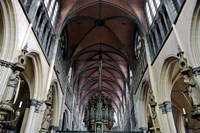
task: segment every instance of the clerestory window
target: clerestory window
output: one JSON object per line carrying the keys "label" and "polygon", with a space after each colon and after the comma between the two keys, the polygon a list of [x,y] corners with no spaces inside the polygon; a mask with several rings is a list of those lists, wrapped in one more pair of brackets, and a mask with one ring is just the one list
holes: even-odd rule
{"label": "clerestory window", "polygon": [[58,11],[59,5],[57,0],[44,0],[44,3],[46,8],[48,12],[49,17],[51,20],[52,25],[54,26],[56,18]]}
{"label": "clerestory window", "polygon": [[160,5],[160,0],[147,0],[146,3],[145,8],[147,19],[150,26],[155,16]]}

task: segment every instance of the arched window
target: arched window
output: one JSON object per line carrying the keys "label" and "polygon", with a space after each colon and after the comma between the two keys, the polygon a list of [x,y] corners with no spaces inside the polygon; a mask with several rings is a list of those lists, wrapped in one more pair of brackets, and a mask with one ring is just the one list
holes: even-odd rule
{"label": "arched window", "polygon": [[48,6],[49,0],[44,0],[44,3],[47,8]]}
{"label": "arched window", "polygon": [[53,13],[52,18],[51,20],[53,25],[55,24],[55,22],[58,10],[58,2],[56,2],[55,8]]}
{"label": "arched window", "polygon": [[147,0],[146,3],[145,7],[147,18],[149,24],[150,26],[155,16],[160,5],[160,0]]}
{"label": "arched window", "polygon": [[55,23],[56,18],[58,11],[59,5],[57,0],[44,0],[44,3],[46,8],[48,12],[49,17],[51,20],[52,25],[56,24]]}

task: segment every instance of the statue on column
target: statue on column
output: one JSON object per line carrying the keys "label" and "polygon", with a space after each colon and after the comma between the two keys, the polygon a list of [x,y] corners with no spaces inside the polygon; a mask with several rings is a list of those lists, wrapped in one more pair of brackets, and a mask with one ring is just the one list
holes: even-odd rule
{"label": "statue on column", "polygon": [[42,122],[41,129],[44,130],[49,130],[50,124],[51,124],[52,116],[51,118],[52,112],[51,106],[47,106],[47,108],[45,110]]}
{"label": "statue on column", "polygon": [[[14,65],[13,71],[9,78],[5,89],[4,94],[0,102],[0,118],[1,116],[0,124],[2,123],[6,124],[10,123],[13,123],[19,118],[20,112],[19,110],[15,110],[15,101],[17,97],[17,92],[20,87],[20,72],[21,72],[25,69],[26,65],[26,59],[28,51],[27,50],[27,45],[21,50],[21,54],[18,56],[18,60]],[[12,115],[14,116],[13,119],[7,118],[7,116],[11,116]]]}
{"label": "statue on column", "polygon": [[199,119],[200,115],[200,97],[199,99],[200,93],[199,86],[195,80],[193,76],[192,67],[188,64],[187,60],[184,56],[184,52],[179,49],[179,53],[177,55],[179,58],[179,64],[180,72],[182,75],[183,76],[185,85],[187,85],[187,92],[189,95],[191,104],[193,108],[192,113],[192,117],[196,119],[196,118]]}
{"label": "statue on column", "polygon": [[12,103],[13,102],[15,97],[16,91],[20,83],[20,78],[19,74],[20,76],[20,71],[17,70],[13,72],[9,78],[6,88],[3,98],[3,101]]}
{"label": "statue on column", "polygon": [[52,86],[53,88],[52,84],[47,95],[47,100],[45,101],[46,107],[43,117],[42,121],[41,128],[40,132],[48,132],[51,124],[51,122],[53,115],[53,105],[52,107],[53,101],[53,93]]}

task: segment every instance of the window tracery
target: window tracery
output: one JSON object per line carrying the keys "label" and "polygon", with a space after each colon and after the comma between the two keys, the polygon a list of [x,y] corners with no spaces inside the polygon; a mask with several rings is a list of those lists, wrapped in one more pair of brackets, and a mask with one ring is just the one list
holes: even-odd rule
{"label": "window tracery", "polygon": [[147,0],[146,3],[145,8],[148,21],[148,22],[150,26],[155,16],[160,5],[160,0]]}
{"label": "window tracery", "polygon": [[46,8],[48,12],[49,17],[51,20],[52,25],[56,24],[55,23],[56,18],[58,11],[58,7],[59,5],[57,0],[44,0],[44,3]]}

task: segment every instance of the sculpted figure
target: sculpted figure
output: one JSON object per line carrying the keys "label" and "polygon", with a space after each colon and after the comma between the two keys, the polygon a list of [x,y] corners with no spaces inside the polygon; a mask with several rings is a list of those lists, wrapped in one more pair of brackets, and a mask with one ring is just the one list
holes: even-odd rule
{"label": "sculpted figure", "polygon": [[16,70],[15,72],[14,70],[14,74],[13,72],[9,78],[6,88],[3,99],[3,101],[9,102],[13,102],[16,92],[16,90],[18,86],[20,80],[19,73],[20,75],[20,71]]}
{"label": "sculpted figure", "polygon": [[200,92],[199,91],[199,86],[193,78],[186,75],[184,77],[184,82],[187,86],[188,84],[188,92],[192,106],[197,107],[195,106],[199,106],[200,102],[199,101]]}
{"label": "sculpted figure", "polygon": [[51,112],[52,114],[51,110],[51,106],[47,106],[47,108],[45,110],[42,122],[41,129],[43,129],[48,130],[50,126],[51,121],[52,117],[51,119]]}

